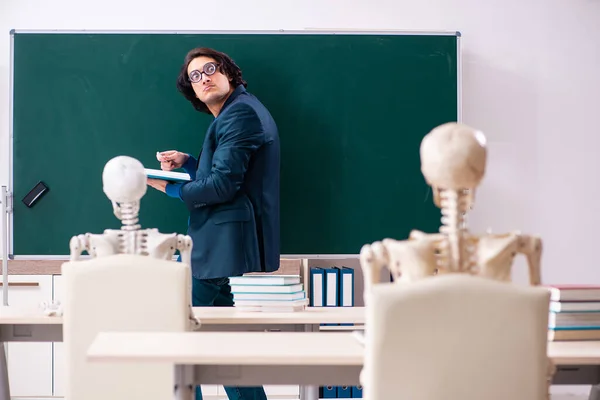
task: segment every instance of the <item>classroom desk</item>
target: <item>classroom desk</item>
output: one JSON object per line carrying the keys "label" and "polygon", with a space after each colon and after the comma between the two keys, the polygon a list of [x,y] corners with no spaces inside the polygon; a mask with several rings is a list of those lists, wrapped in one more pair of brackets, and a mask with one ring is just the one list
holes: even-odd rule
{"label": "classroom desk", "polygon": [[[329,324],[344,323],[361,325],[365,322],[364,307],[308,307],[305,311],[289,313],[266,313],[241,311],[233,307],[194,307],[193,312],[201,321],[200,331],[216,331],[220,332],[235,331],[250,331],[318,332],[321,324]],[[44,316],[42,310],[24,310],[18,307],[2,306],[0,310],[0,345],[4,342],[61,342],[63,318],[56,316]],[[8,374],[4,346],[0,346],[0,400],[10,400],[10,394],[4,389],[8,387]],[[300,387],[301,393],[316,392],[319,388],[311,387]]]}
{"label": "classroom desk", "polygon": [[[262,331],[269,330],[273,331],[308,332],[318,331],[321,324],[347,323],[361,325],[365,323],[364,307],[308,307],[305,311],[288,313],[245,312],[233,307],[193,307],[193,312],[201,321],[200,331]],[[46,342],[62,342],[62,317],[52,316],[44,316],[41,310],[25,310],[9,306],[2,306],[0,310],[0,342],[21,341]]]}
{"label": "classroom desk", "polygon": [[[323,385],[358,385],[360,371],[363,364],[363,347],[353,334],[348,332],[314,333],[289,333],[227,332],[223,333],[203,332],[194,333],[185,332],[181,333],[99,333],[88,350],[88,359],[92,362],[166,362],[175,364],[176,400],[193,399],[191,390],[184,390],[194,384],[249,385],[269,384],[292,384],[316,386]],[[600,341],[582,342],[548,342],[548,355],[559,368],[567,370],[582,366],[594,367],[597,374],[589,376],[586,384],[600,384]],[[314,393],[304,393],[303,399],[312,400],[317,398]]]}
{"label": "classroom desk", "polygon": [[[358,385],[360,371],[363,364],[363,347],[353,334],[348,332],[314,333],[290,333],[226,332],[222,333],[204,332],[193,333],[184,332],[180,333],[100,333],[89,348],[88,359],[93,362],[166,362],[175,364],[176,400],[192,400],[192,392],[184,389],[194,384],[246,385],[274,384],[289,385],[309,385],[313,387],[321,385]],[[559,370],[590,367],[595,368],[595,375],[590,375],[586,384],[600,384],[600,341],[583,342],[548,342],[548,354]],[[302,399],[315,400],[315,393],[306,393]]]}
{"label": "classroom desk", "polygon": [[[263,331],[312,332],[319,331],[320,324],[334,324],[345,323],[361,325],[365,322],[364,307],[307,307],[305,311],[289,313],[266,313],[242,311],[233,307],[193,307],[194,314],[200,319],[201,325],[199,331],[216,331],[220,332],[233,331]],[[0,307],[0,342],[62,342],[62,317],[50,317],[43,315],[42,310],[25,310],[9,306]]]}
{"label": "classroom desk", "polygon": [[[175,381],[176,387],[175,400],[193,400],[193,391],[185,388],[192,388],[194,383],[209,383],[237,386],[253,385],[297,385],[313,389],[300,392],[300,400],[315,400],[319,398],[318,385],[359,385],[358,380],[363,361],[363,347],[349,332],[306,333],[302,332],[272,332],[267,334],[260,332],[184,332],[173,335],[166,333],[150,333],[146,335],[115,335],[100,333],[89,348],[88,360],[92,362],[163,362],[175,364]],[[133,347],[127,347],[134,341],[139,341]]]}
{"label": "classroom desk", "polygon": [[[270,313],[242,312],[232,307],[194,307],[194,314],[201,319],[202,325],[200,331],[264,330],[303,331],[317,332],[320,323],[342,323],[365,324],[364,307],[342,308],[307,308],[304,312],[288,313]],[[21,341],[48,342],[62,342],[62,317],[45,317],[40,310],[24,310],[10,306],[0,307],[0,342]],[[563,359],[564,368],[559,368],[555,376],[555,384],[592,384],[600,382],[600,364],[588,364],[590,356],[579,360],[576,358],[571,360]],[[580,352],[579,342],[558,342],[549,344],[549,351],[558,345],[565,357],[571,349],[576,357]],[[4,400],[2,389],[2,379],[7,379],[6,361],[3,352],[5,346],[0,346],[0,400]],[[305,398],[317,389],[314,387],[302,387],[301,392]],[[338,334],[333,331],[326,334]]]}

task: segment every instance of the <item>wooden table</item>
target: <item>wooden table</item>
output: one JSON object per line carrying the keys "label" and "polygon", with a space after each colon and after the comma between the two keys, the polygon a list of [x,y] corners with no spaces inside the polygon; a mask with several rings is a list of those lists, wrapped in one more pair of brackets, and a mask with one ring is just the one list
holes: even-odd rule
{"label": "wooden table", "polygon": [[[231,307],[194,307],[194,314],[201,319],[202,325],[198,333],[210,331],[252,331],[279,330],[287,332],[314,332],[319,330],[319,325],[329,323],[342,323],[365,324],[364,307],[340,308],[307,308],[304,312],[288,313],[271,313],[243,312]],[[10,306],[0,308],[0,342],[20,341],[47,342],[62,342],[62,318],[44,316],[41,310],[24,310]],[[555,384],[592,384],[600,382],[600,365],[587,355],[580,359],[583,344],[586,350],[593,342],[549,342],[549,353],[558,348],[562,357],[561,366],[555,376]],[[1,388],[7,386],[1,384],[2,378],[7,379],[6,361],[3,352],[4,346],[0,346],[0,400],[3,400]],[[301,387],[301,394],[306,398],[318,389],[314,387]],[[335,331],[326,334],[338,335]]]}
{"label": "wooden table", "polygon": [[[175,400],[194,400],[193,388],[195,384],[214,382],[214,384],[234,386],[279,385],[297,385],[305,389],[300,392],[300,400],[319,400],[318,386],[341,385],[356,386],[362,366],[363,346],[348,332],[316,332],[312,333],[302,332],[184,332],[173,335],[166,333],[151,333],[147,335],[113,335],[101,333],[90,347],[88,359],[93,362],[162,362],[174,364]],[[135,346],[128,347],[131,342],[137,342]]]}
{"label": "wooden table", "polygon": [[[193,307],[194,314],[202,321],[199,331],[204,332],[216,331],[221,332],[236,331],[259,332],[269,331],[274,332],[318,332],[321,324],[335,324],[340,323],[360,325],[364,324],[365,318],[364,307],[308,307],[305,311],[288,313],[268,313],[240,311],[234,307]],[[41,309],[27,310],[16,307],[0,307],[0,342],[62,342],[62,317],[52,316],[44,316]],[[0,346],[0,400],[11,400],[8,390],[8,374],[4,346]],[[300,391],[302,398],[310,398],[314,393],[318,393],[318,387],[301,387]]]}
{"label": "wooden table", "polygon": [[[302,312],[284,313],[248,312],[231,307],[193,307],[194,313],[201,321],[200,331],[274,331],[309,332],[318,331],[321,324],[327,324],[346,323],[358,325],[365,324],[364,307],[309,307]],[[20,341],[47,342],[62,342],[62,317],[54,316],[44,316],[41,310],[25,310],[9,306],[10,307],[0,307],[0,342]]]}
{"label": "wooden table", "polygon": [[[186,333],[100,333],[89,348],[88,359],[93,362],[164,362],[175,364],[176,398],[180,400],[193,400],[193,393],[183,389],[195,384],[250,385],[275,384],[295,384],[315,387],[321,385],[343,385],[354,386],[359,384],[359,374],[363,364],[363,346],[353,333],[346,332],[338,333],[288,333],[228,332],[224,333],[204,332]],[[600,364],[600,341],[586,342],[549,342],[548,355],[558,367],[592,366],[597,369]],[[586,384],[600,384],[600,376],[595,375]],[[303,397],[308,400],[316,399],[314,392]]]}

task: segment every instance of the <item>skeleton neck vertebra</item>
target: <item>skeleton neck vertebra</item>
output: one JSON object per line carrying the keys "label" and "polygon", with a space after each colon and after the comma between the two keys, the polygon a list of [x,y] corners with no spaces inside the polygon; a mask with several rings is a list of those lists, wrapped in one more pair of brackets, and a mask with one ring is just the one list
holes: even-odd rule
{"label": "skeleton neck vertebra", "polygon": [[126,231],[135,231],[141,229],[141,225],[138,224],[139,220],[138,216],[140,208],[140,204],[139,201],[137,202],[126,203],[120,204],[121,211],[120,212],[120,218],[122,222],[122,226],[121,230]]}
{"label": "skeleton neck vertebra", "polygon": [[135,254],[146,255],[148,254],[147,243],[147,234],[145,230],[141,230],[138,217],[140,208],[140,201],[135,201],[114,205],[114,215],[122,221],[122,226],[118,235],[118,252],[122,254]]}
{"label": "skeleton neck vertebra", "polygon": [[440,194],[442,216],[441,221],[442,224],[439,231],[446,236],[446,241],[440,246],[441,268],[449,272],[459,272],[464,271],[470,268],[473,257],[470,247],[468,245],[468,239],[469,235],[466,226],[466,214],[470,205],[470,196],[468,190],[442,190]]}

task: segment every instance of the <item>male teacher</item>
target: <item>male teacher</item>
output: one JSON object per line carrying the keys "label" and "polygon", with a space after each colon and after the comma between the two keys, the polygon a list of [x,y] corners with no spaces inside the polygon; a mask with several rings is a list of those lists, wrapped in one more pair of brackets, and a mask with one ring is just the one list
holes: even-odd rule
{"label": "male teacher", "polygon": [[[229,277],[251,272],[273,272],[279,268],[280,250],[280,147],[277,127],[268,110],[257,98],[248,92],[240,69],[228,55],[209,48],[196,48],[188,52],[177,80],[177,88],[197,111],[211,114],[215,117],[208,129],[198,158],[178,151],[165,151],[157,155],[164,171],[183,168],[193,180],[185,183],[169,183],[163,180],[147,179],[150,186],[184,202],[190,213],[188,233],[193,240],[192,259],[192,300],[194,306],[234,306]],[[230,400],[267,400],[263,387],[224,387]],[[199,386],[196,390],[196,399],[203,399]]]}

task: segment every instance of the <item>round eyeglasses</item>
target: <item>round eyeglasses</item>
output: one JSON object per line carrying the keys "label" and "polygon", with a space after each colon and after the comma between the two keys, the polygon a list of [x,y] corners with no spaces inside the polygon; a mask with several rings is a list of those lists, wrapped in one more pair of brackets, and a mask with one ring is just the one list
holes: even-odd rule
{"label": "round eyeglasses", "polygon": [[202,71],[198,70],[194,70],[189,73],[189,80],[193,83],[197,83],[201,81],[203,73],[209,76],[213,75],[217,70],[218,64],[213,62],[208,62],[202,67]]}

